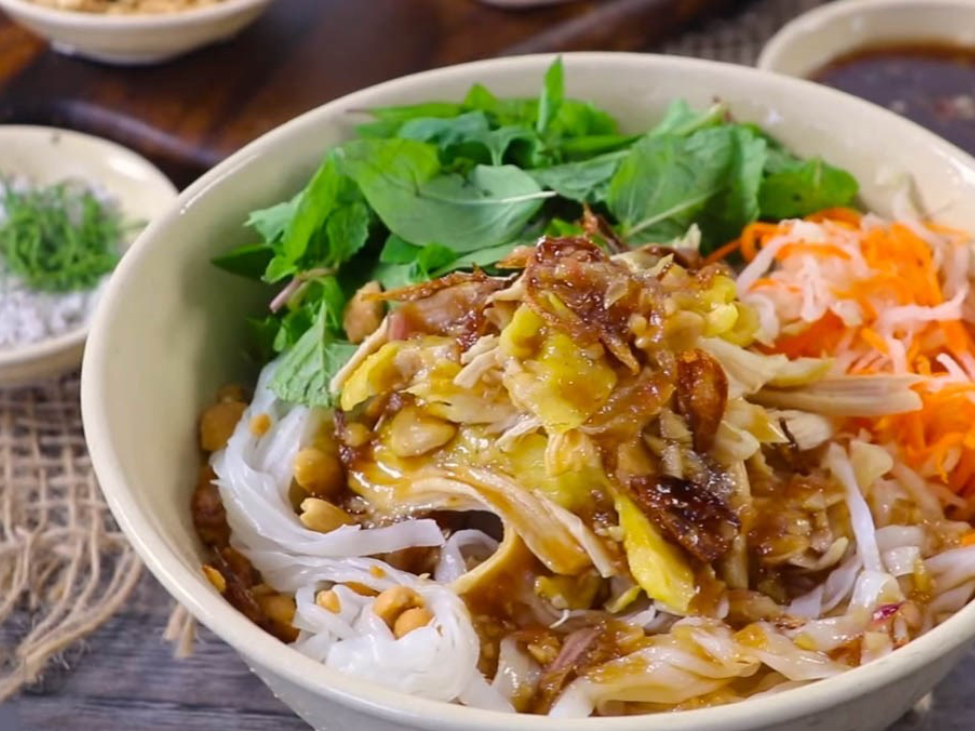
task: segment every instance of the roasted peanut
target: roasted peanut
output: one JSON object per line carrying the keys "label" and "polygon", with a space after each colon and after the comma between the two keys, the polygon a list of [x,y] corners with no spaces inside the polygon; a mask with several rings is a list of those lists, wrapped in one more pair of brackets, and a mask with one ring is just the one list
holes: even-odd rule
{"label": "roasted peanut", "polygon": [[392,629],[400,615],[407,610],[423,606],[423,599],[415,590],[404,586],[397,586],[385,590],[376,597],[373,606],[373,611],[378,616]]}
{"label": "roasted peanut", "polygon": [[249,423],[249,427],[252,434],[257,437],[262,437],[268,432],[271,427],[272,423],[271,417],[266,413],[260,413],[253,416]]}
{"label": "roasted peanut", "polygon": [[236,384],[229,384],[218,389],[215,400],[218,402],[245,402],[248,400],[246,391],[244,387]]}
{"label": "roasted peanut", "polygon": [[214,452],[224,448],[247,407],[245,403],[238,401],[221,401],[211,406],[204,411],[200,423],[200,445],[203,450],[209,452]]}
{"label": "roasted peanut", "polygon": [[382,322],[384,307],[383,302],[372,297],[381,292],[381,287],[377,281],[370,281],[358,290],[349,302],[345,310],[343,321],[343,327],[350,342],[356,344],[360,343],[376,330]]}
{"label": "roasted peanut", "polygon": [[299,451],[294,460],[294,477],[296,482],[310,494],[320,497],[330,497],[338,493],[344,485],[344,476],[342,466],[338,457],[317,447],[308,447]]}
{"label": "roasted peanut", "polygon": [[227,589],[227,583],[225,577],[215,568],[209,565],[204,565],[202,568],[204,574],[209,581],[220,594],[224,594]]}
{"label": "roasted peanut", "polygon": [[319,592],[316,597],[316,603],[319,607],[336,614],[341,611],[341,602],[339,597],[334,590],[325,590]]}
{"label": "roasted peanut", "polygon": [[410,457],[422,455],[446,444],[453,438],[457,430],[455,426],[449,422],[430,415],[415,407],[406,407],[395,415],[390,425],[390,445],[394,453],[401,457]]}
{"label": "roasted peanut", "polygon": [[301,504],[301,511],[300,520],[305,527],[311,530],[327,533],[344,525],[354,524],[355,520],[345,511],[331,503],[317,498],[307,498]]}
{"label": "roasted peanut", "polygon": [[402,637],[416,629],[426,626],[432,621],[434,615],[428,609],[421,607],[416,607],[404,611],[395,621],[393,627],[394,636],[398,639]]}

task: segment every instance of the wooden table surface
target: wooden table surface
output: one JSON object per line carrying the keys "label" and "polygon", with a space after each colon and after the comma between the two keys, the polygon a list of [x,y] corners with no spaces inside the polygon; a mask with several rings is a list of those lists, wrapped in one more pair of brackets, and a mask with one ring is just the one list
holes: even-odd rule
{"label": "wooden table surface", "polygon": [[[40,42],[0,17],[0,123],[34,123],[66,126],[113,138],[152,157],[182,186],[235,149],[285,120],[343,93],[409,72],[477,58],[521,52],[581,49],[647,49],[704,10],[733,4],[733,0],[582,0],[565,6],[515,14],[488,9],[467,0],[277,0],[268,15],[234,41],[158,68],[112,69],[53,54]],[[161,638],[171,604],[168,594],[147,575],[129,606],[57,666],[50,668],[42,683],[0,708],[0,731],[196,731],[222,729],[241,731],[296,731],[307,727],[280,704],[229,648],[205,630],[191,659],[175,660]],[[895,726],[896,731],[961,731],[975,728],[975,695],[969,691],[975,671],[974,653],[936,690],[928,712],[913,714]]]}

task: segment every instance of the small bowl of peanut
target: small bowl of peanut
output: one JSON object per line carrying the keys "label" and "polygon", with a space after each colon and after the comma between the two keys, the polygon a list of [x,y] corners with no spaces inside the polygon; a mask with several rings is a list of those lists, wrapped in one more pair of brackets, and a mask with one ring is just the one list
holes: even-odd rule
{"label": "small bowl of peanut", "polygon": [[50,41],[56,51],[114,65],[146,65],[165,61],[234,36],[259,17],[273,0],[0,0],[0,7],[11,19]]}

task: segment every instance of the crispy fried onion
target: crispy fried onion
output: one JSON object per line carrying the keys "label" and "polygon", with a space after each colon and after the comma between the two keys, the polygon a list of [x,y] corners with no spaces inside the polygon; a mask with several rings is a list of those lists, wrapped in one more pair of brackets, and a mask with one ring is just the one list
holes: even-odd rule
{"label": "crispy fried onion", "polygon": [[673,540],[701,561],[710,563],[728,551],[740,527],[739,519],[726,502],[706,486],[687,480],[669,476],[638,475],[630,478],[628,486],[631,495],[636,503],[651,520]]}
{"label": "crispy fried onion", "polygon": [[486,333],[487,326],[486,305],[491,294],[510,285],[510,279],[491,277],[476,269],[473,273],[455,272],[434,280],[378,294],[376,298],[404,303],[389,315],[389,340],[403,340],[415,333],[449,336],[457,339],[465,349]]}
{"label": "crispy fried onion", "polygon": [[728,399],[728,380],[721,365],[704,350],[694,349],[683,353],[677,363],[677,384],[676,401],[677,411],[686,417],[693,434],[695,450],[702,453],[707,452],[713,444],[724,414]]}
{"label": "crispy fried onion", "polygon": [[550,325],[567,333],[577,342],[584,346],[600,342],[622,363],[633,372],[639,371],[639,365],[629,345],[629,323],[632,315],[641,315],[650,320],[656,320],[656,282],[651,279],[642,282],[623,264],[615,262],[585,237],[544,238],[537,246],[525,270],[526,303]]}

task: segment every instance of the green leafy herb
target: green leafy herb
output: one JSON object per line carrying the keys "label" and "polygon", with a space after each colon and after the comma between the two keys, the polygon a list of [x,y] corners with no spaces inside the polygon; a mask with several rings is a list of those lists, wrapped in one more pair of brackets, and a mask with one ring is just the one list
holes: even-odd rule
{"label": "green leafy herb", "polygon": [[436,147],[411,140],[361,140],[342,146],[343,168],[358,184],[370,205],[389,230],[406,240],[419,244],[442,243],[459,252],[467,252],[486,246],[493,246],[514,239],[539,208],[542,200],[553,195],[543,191],[529,175],[514,166],[491,167],[478,165],[467,175],[442,173]]}
{"label": "green leafy herb", "polygon": [[433,101],[368,110],[374,120],[358,127],[358,138],[331,149],[306,187],[290,200],[252,213],[247,224],[261,239],[215,259],[215,264],[235,274],[280,284],[273,315],[250,322],[260,358],[283,353],[272,387],[286,400],[318,405],[330,404],[326,382],[353,350],[342,331],[343,308],[359,287],[375,279],[387,290],[475,267],[491,269],[517,246],[533,244],[541,235],[568,236],[583,234],[578,220],[584,203],[603,216],[625,242],[680,242],[692,228],[705,253],[735,237],[751,221],[804,215],[822,208],[848,204],[856,196],[856,181],[847,173],[820,160],[800,160],[752,124],[734,122],[725,104],[717,103],[702,111],[676,100],[652,128],[621,134],[614,118],[591,103],[566,97],[562,58],[548,66],[537,97],[501,98],[479,83],[472,86],[462,101]]}
{"label": "green leafy herb", "polygon": [[19,192],[6,185],[2,195],[2,205],[7,217],[0,226],[0,256],[4,267],[22,280],[30,288],[38,291],[59,292],[79,291],[93,288],[103,276],[112,271],[119,259],[119,247],[124,231],[119,214],[96,199],[90,190],[71,184],[63,183]]}
{"label": "green leafy herb", "polygon": [[313,406],[329,407],[333,405],[333,397],[328,386],[332,377],[355,351],[356,346],[338,339],[332,334],[326,325],[329,315],[327,306],[323,305],[313,324],[284,356],[271,379],[270,386],[277,396],[285,401]]}
{"label": "green leafy herb", "polygon": [[622,235],[631,241],[648,240],[666,240],[680,235],[693,221],[704,220],[710,225],[702,225],[705,251],[720,245],[729,234],[734,235],[758,215],[757,194],[765,161],[765,142],[744,129],[733,126],[708,127],[685,137],[673,135],[650,135],[636,145],[620,166],[610,185],[608,200],[610,210],[623,226]]}
{"label": "green leafy herb", "polygon": [[855,178],[847,172],[832,166],[818,157],[804,161],[778,153],[776,164],[767,166],[768,176],[763,180],[759,193],[759,204],[763,218],[777,219],[802,217],[823,209],[849,205],[858,193],[858,184]]}
{"label": "green leafy herb", "polygon": [[266,243],[259,243],[240,247],[211,260],[213,264],[230,273],[256,280],[261,279],[274,256],[274,249]]}
{"label": "green leafy herb", "polygon": [[528,172],[541,186],[555,191],[562,197],[579,202],[598,203],[605,201],[609,188],[609,184],[623,160],[627,155],[627,151],[619,151],[577,162],[572,162],[546,168],[535,169]]}
{"label": "green leafy herb", "polygon": [[564,101],[564,69],[561,56],[549,68],[545,75],[542,93],[539,100],[536,130],[539,135],[545,135],[549,130]]}

